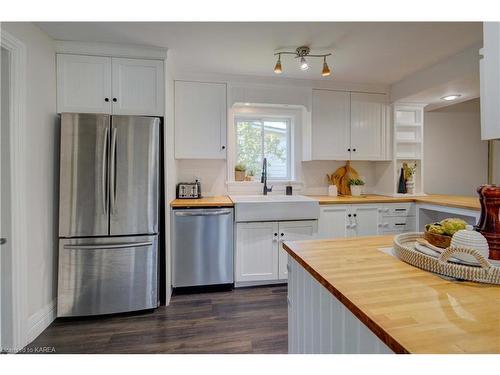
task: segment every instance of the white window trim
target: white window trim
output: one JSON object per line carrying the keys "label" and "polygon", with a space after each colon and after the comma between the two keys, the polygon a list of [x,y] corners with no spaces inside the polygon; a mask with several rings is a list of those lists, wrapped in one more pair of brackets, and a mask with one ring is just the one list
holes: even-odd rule
{"label": "white window trim", "polygon": [[297,121],[302,121],[302,115],[299,111],[306,109],[302,106],[290,106],[282,105],[264,106],[257,104],[250,106],[233,106],[228,110],[227,145],[227,186],[229,194],[261,194],[262,184],[260,181],[260,176],[258,176],[256,181],[239,182],[234,180],[234,169],[236,162],[236,146],[235,119],[246,116],[250,117],[279,118],[289,118],[291,127],[290,136],[290,153],[291,179],[287,180],[268,180],[268,185],[273,187],[273,193],[280,193],[284,192],[286,186],[292,185],[294,193],[299,193],[303,188],[303,182],[298,180],[297,161],[301,159],[294,148],[297,146],[297,136],[300,140],[301,135],[296,133],[301,129],[297,129]]}
{"label": "white window trim", "polygon": [[[234,117],[233,126],[235,129],[237,121],[245,119],[246,120],[252,120],[266,122],[264,121],[285,120],[287,123],[287,162],[286,160],[287,168],[287,176],[283,178],[268,178],[268,182],[276,182],[293,181],[295,173],[293,162],[293,151],[294,147],[293,143],[294,121],[293,116],[287,115],[270,115],[246,114],[239,114]],[[235,147],[234,152],[236,156],[236,129],[235,131],[234,143]],[[258,180],[260,176],[254,176],[254,178]],[[234,172],[232,176],[234,180]]]}

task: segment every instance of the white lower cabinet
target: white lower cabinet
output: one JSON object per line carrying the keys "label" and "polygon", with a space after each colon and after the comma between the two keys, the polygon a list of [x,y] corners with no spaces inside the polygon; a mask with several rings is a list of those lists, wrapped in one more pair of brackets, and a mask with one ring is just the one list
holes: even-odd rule
{"label": "white lower cabinet", "polygon": [[318,237],[323,239],[330,238],[369,236],[407,232],[416,230],[415,213],[415,208],[413,203],[392,203],[388,204],[362,204],[340,205],[322,206],[320,209],[320,216],[318,226]]}
{"label": "white lower cabinet", "polygon": [[251,285],[252,283],[261,284],[265,283],[266,281],[273,282],[280,280],[286,280],[288,276],[287,263],[288,265],[288,258],[287,253],[283,250],[282,245],[284,241],[290,241],[314,239],[317,233],[317,221],[313,220],[307,221],[267,222],[236,223],[236,245],[235,268],[235,280],[236,284]]}

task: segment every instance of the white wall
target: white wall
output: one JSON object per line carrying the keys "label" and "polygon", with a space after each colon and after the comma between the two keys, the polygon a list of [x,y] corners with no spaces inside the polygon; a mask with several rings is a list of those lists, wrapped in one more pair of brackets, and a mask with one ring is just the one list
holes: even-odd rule
{"label": "white wall", "polygon": [[434,111],[424,113],[424,150],[425,158],[424,171],[425,189],[426,193],[476,196],[476,187],[487,182],[488,162],[488,149],[487,142],[480,140],[480,121],[479,106],[472,106],[464,103]]}
{"label": "white wall", "polygon": [[27,129],[23,147],[28,151],[26,155],[27,161],[25,168],[25,186],[29,187],[29,195],[25,197],[27,211],[26,235],[28,239],[28,263],[26,271],[28,284],[27,326],[29,339],[34,339],[55,315],[55,300],[57,292],[57,247],[58,225],[58,173],[59,137],[56,114],[56,79],[54,42],[44,33],[32,23],[2,23],[2,28],[25,44],[27,51],[27,94],[25,118]]}

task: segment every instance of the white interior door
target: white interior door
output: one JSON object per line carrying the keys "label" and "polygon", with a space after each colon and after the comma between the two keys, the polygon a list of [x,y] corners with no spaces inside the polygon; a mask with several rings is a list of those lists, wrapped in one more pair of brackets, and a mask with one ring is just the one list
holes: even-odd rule
{"label": "white interior door", "polygon": [[1,114],[0,137],[0,352],[5,351],[11,346],[12,328],[12,312],[10,308],[12,307],[11,267],[10,230],[11,232],[10,181],[11,164],[10,159],[10,93],[10,59],[9,52],[5,49],[1,47],[1,78],[0,82],[1,92]]}
{"label": "white interior door", "polygon": [[278,222],[253,222],[251,223],[238,223],[236,235],[236,269],[235,282],[259,281],[276,280],[278,276]]}
{"label": "white interior door", "polygon": [[301,221],[279,222],[279,234],[280,238],[279,243],[279,279],[283,280],[288,278],[288,271],[287,267],[288,263],[288,253],[283,248],[283,241],[292,241],[309,240],[314,239],[317,233],[318,225],[316,220],[310,221]]}
{"label": "white interior door", "polygon": [[385,135],[385,115],[386,95],[380,94],[351,93],[351,160],[379,160],[384,159],[384,142],[383,138]]}

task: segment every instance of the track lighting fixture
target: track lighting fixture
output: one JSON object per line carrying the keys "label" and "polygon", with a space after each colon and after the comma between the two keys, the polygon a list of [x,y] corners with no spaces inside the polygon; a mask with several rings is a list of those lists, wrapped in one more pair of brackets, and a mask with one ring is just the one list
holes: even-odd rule
{"label": "track lighting fixture", "polygon": [[301,70],[305,71],[309,69],[309,65],[305,57],[312,58],[323,58],[323,67],[321,75],[324,77],[330,76],[331,72],[326,60],[326,57],[331,55],[331,53],[325,54],[310,54],[310,48],[306,46],[302,46],[297,48],[294,52],[288,51],[278,52],[273,55],[278,56],[278,59],[274,68],[274,72],[277,74],[282,74],[281,56],[282,54],[287,55],[293,55],[299,59],[299,66]]}

